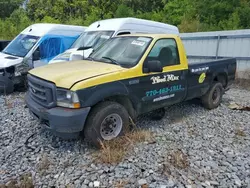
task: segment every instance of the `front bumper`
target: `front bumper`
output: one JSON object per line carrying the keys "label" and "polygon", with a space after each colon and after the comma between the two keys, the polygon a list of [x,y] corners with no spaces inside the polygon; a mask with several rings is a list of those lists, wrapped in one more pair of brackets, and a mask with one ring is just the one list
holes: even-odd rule
{"label": "front bumper", "polygon": [[71,109],[59,107],[57,107],[49,109],[45,108],[42,106],[33,101],[33,99],[29,96],[29,92],[28,91],[25,97],[25,101],[32,115],[36,117],[39,121],[42,124],[47,126],[45,127],[49,129],[58,136],[64,138],[68,139],[69,138],[76,138],[83,129],[86,120],[91,107],[79,109]]}

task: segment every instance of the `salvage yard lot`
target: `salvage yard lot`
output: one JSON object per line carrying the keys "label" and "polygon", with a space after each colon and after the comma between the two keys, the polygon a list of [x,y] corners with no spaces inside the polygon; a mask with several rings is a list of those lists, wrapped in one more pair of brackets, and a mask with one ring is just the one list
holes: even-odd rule
{"label": "salvage yard lot", "polygon": [[168,108],[164,119],[160,121],[152,121],[146,116],[138,119],[137,126],[146,132],[153,134],[152,138],[137,144],[133,143],[133,148],[125,153],[124,159],[116,164],[105,164],[96,159],[98,151],[87,145],[83,140],[71,141],[62,141],[41,127],[37,123],[29,114],[23,102],[24,93],[16,93],[8,97],[0,96],[0,165],[0,184],[4,184],[12,179],[16,179],[26,173],[30,173],[35,186],[54,187],[91,187],[98,181],[101,187],[138,187],[138,183],[146,182],[149,187],[186,187],[245,187],[250,186],[250,111],[233,110],[228,107],[230,103],[234,102],[242,106],[250,106],[250,91],[235,87],[224,95],[222,103],[219,108],[209,111],[203,108],[198,101],[190,101]]}

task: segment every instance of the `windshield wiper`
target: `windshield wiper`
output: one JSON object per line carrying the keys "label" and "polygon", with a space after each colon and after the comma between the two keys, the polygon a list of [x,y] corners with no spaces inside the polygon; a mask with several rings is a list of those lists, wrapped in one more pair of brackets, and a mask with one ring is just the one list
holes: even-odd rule
{"label": "windshield wiper", "polygon": [[112,63],[120,66],[120,64],[115,60],[109,57],[107,57],[105,56],[101,58],[106,59],[107,59],[111,61]]}

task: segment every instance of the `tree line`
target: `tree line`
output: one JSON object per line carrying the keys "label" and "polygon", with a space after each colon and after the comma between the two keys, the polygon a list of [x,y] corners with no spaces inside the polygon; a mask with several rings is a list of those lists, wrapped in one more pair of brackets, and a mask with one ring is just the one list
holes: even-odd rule
{"label": "tree line", "polygon": [[0,39],[11,39],[17,35],[22,30],[31,24],[40,22],[70,24],[87,26],[95,21],[102,19],[125,17],[134,17],[157,21],[175,25],[183,32],[211,31],[218,30],[245,29],[250,27],[250,0],[25,0],[0,0]]}

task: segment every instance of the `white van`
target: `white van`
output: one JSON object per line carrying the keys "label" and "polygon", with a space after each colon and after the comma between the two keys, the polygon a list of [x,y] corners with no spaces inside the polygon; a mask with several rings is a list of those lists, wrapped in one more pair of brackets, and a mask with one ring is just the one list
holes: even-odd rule
{"label": "white van", "polygon": [[71,46],[80,35],[84,32],[87,27],[79,26],[68,25],[54,24],[48,24],[41,23],[37,24],[33,24],[25,29],[8,44],[0,53],[0,92],[12,93],[15,86],[16,85],[22,84],[26,74],[30,69],[48,64],[50,60],[59,54],[70,48]]}
{"label": "white van", "polygon": [[160,33],[179,34],[179,31],[177,27],[172,25],[167,24],[148,20],[133,18],[127,17],[129,18],[119,18],[103,20],[92,23],[78,39],[74,43],[70,49],[61,54],[60,54],[50,61],[49,64],[54,63],[65,61],[70,61],[78,59],[82,59],[88,57],[90,53],[102,44],[107,40],[112,37],[125,34],[144,33]]}

